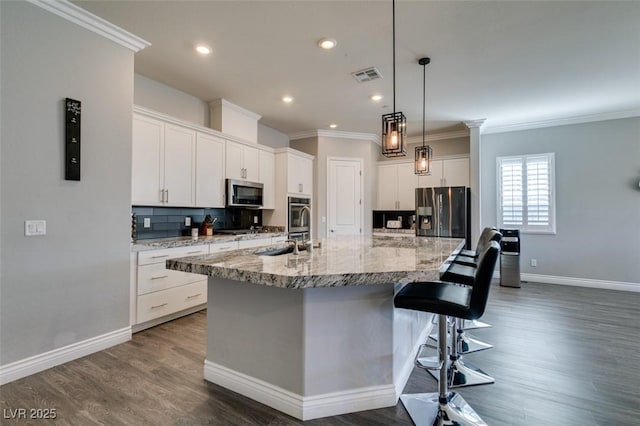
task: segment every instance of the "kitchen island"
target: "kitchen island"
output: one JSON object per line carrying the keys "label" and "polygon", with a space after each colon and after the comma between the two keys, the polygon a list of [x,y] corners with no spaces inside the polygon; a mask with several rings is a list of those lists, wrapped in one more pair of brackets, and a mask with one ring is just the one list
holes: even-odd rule
{"label": "kitchen island", "polygon": [[205,379],[303,420],[395,405],[413,368],[413,357],[418,345],[424,342],[431,327],[431,314],[393,309],[393,295],[407,282],[437,279],[439,267],[460,244],[462,240],[409,237],[338,237],[321,241],[321,247],[309,251],[271,256],[255,254],[263,249],[238,250],[214,255],[168,260],[166,268],[208,276],[207,346],[204,373]]}

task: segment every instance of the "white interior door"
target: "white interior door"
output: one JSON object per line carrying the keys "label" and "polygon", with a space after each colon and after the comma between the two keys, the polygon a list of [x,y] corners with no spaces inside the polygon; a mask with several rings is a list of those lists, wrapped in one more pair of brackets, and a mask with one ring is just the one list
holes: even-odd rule
{"label": "white interior door", "polygon": [[328,159],[328,182],[327,193],[328,237],[339,235],[358,235],[362,233],[362,161],[358,159]]}

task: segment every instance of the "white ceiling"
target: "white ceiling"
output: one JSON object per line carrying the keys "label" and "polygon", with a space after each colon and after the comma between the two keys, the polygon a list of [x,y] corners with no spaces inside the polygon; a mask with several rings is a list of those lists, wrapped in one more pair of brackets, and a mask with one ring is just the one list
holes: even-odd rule
{"label": "white ceiling", "polygon": [[[328,129],[329,123],[337,123],[341,131],[380,133],[380,115],[393,111],[391,1],[75,1],[78,5],[152,43],[135,57],[136,72],[207,101],[222,98],[263,116],[262,123],[288,134],[315,129]],[[396,3],[397,76],[396,109],[407,115],[409,135],[419,135],[422,130],[422,68],[416,60],[427,55],[433,60],[427,67],[427,133],[463,129],[463,121],[487,118],[486,128],[591,115],[638,115],[640,110],[640,2],[598,1],[415,1],[401,0]],[[384,79],[358,84],[350,73],[370,66],[378,67]],[[336,38],[338,47],[327,52],[315,45],[322,36]],[[213,53],[204,59],[193,52],[197,41],[211,45]],[[376,104],[368,98],[374,93],[384,94],[383,101]],[[280,100],[285,93],[294,97],[294,102],[286,105]]]}

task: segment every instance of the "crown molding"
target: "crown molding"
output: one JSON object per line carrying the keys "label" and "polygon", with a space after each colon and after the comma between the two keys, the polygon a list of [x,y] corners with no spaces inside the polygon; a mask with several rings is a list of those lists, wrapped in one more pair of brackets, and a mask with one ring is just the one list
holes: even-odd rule
{"label": "crown molding", "polygon": [[562,118],[538,121],[519,123],[507,125],[486,127],[482,134],[500,133],[516,131],[560,126],[619,119],[636,117],[640,117],[640,109],[634,109],[622,111],[612,112]]}
{"label": "crown molding", "polygon": [[469,129],[474,128],[480,128],[485,123],[486,119],[476,119],[478,120],[474,120],[464,121],[464,123]]}
{"label": "crown molding", "polygon": [[66,0],[26,0],[29,2],[58,16],[104,37],[135,52],[137,52],[151,45],[151,43],[77,6]]}
{"label": "crown molding", "polygon": [[351,132],[331,130],[316,129],[318,130],[312,130],[288,134],[289,140],[296,140],[314,137],[329,137],[346,139],[365,140],[381,145],[380,139],[378,135],[370,133]]}
{"label": "crown molding", "polygon": [[[425,142],[430,142],[442,140],[466,137],[470,136],[468,130],[458,130],[460,131],[455,131],[433,134],[428,134],[425,138]],[[415,144],[422,143],[422,135],[412,136],[407,139],[407,144]]]}

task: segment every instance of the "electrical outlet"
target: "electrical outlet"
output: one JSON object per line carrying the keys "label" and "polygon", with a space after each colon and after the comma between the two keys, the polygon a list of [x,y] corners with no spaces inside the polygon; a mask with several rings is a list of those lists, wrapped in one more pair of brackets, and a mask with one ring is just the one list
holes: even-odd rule
{"label": "electrical outlet", "polygon": [[532,258],[530,261],[531,268],[532,267],[537,267],[537,259]]}
{"label": "electrical outlet", "polygon": [[326,223],[326,216],[322,216],[321,218],[321,222],[324,223]]}
{"label": "electrical outlet", "polygon": [[185,216],[185,220],[184,223],[186,227],[191,226],[191,219],[188,215],[186,218]]}
{"label": "electrical outlet", "polygon": [[46,220],[25,220],[25,236],[41,236],[46,235]]}
{"label": "electrical outlet", "polygon": [[253,216],[253,222],[254,224],[258,224],[258,216]]}
{"label": "electrical outlet", "polygon": [[149,217],[145,217],[143,220],[143,227],[146,228],[150,228],[151,226],[150,218]]}

